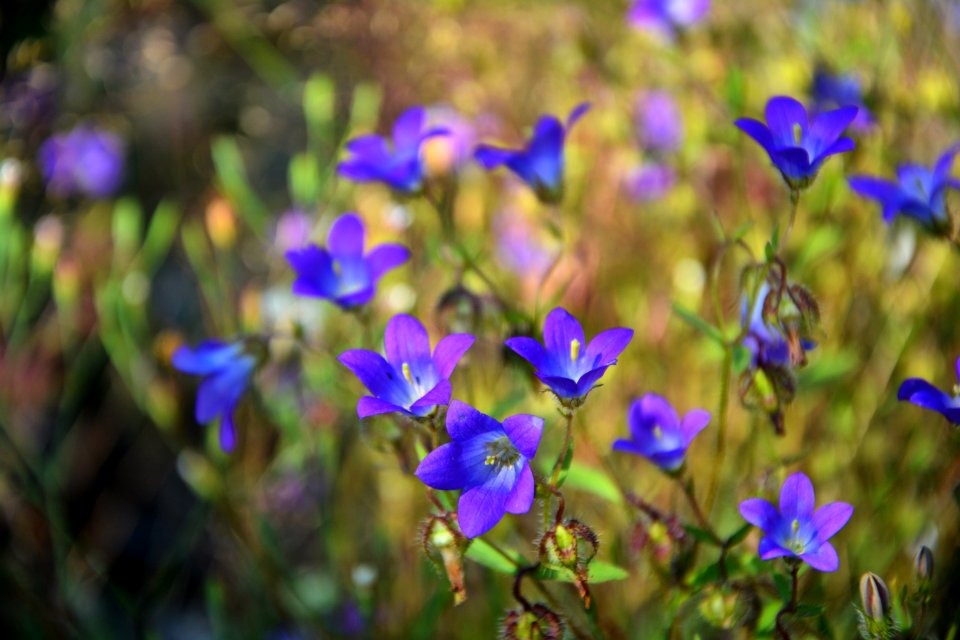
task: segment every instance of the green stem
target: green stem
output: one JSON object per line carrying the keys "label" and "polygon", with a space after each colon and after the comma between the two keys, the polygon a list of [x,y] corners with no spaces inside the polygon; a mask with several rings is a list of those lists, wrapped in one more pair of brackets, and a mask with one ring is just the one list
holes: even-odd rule
{"label": "green stem", "polygon": [[706,518],[695,496],[692,477],[685,481],[679,475],[675,478],[680,485],[690,505],[696,519],[701,528],[709,535],[712,541],[720,547],[724,547],[724,542],[719,536]]}
{"label": "green stem", "polygon": [[783,624],[783,617],[792,613],[796,610],[798,593],[798,581],[799,561],[792,559],[787,561],[790,566],[792,586],[790,599],[777,614],[775,630],[779,640],[790,640],[790,636]]}
{"label": "green stem", "polygon": [[778,252],[779,254],[779,248],[786,249],[788,240],[795,222],[800,198],[800,192],[792,189],[790,193],[791,209],[787,226],[779,243]]}

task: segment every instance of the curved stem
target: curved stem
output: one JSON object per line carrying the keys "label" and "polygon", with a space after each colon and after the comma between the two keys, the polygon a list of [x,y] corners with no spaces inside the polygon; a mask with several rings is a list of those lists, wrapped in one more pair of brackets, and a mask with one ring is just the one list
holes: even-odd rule
{"label": "curved stem", "polygon": [[798,591],[798,580],[799,562],[795,561],[790,561],[791,577],[792,583],[791,598],[778,613],[776,617],[776,624],[775,629],[777,636],[780,640],[790,640],[790,636],[783,624],[783,617],[792,613],[796,610]]}
{"label": "curved stem", "polygon": [[692,477],[685,482],[678,476],[677,480],[681,487],[701,528],[709,535],[713,542],[722,547],[724,546],[724,542],[715,531],[712,526],[706,518],[694,494]]}

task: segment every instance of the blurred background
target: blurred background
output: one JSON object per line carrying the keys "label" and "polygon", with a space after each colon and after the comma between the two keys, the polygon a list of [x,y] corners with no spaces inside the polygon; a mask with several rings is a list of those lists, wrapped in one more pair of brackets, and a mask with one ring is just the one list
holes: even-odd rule
{"label": "blurred background", "polygon": [[[431,507],[397,447],[399,426],[386,417],[358,423],[354,403],[366,391],[334,358],[347,347],[379,348],[383,325],[394,312],[413,313],[434,336],[467,329],[479,340],[454,376],[454,395],[497,417],[532,412],[548,420],[537,468],[548,468],[561,446],[562,421],[523,363],[508,358],[501,344],[509,335],[536,335],[548,310],[561,303],[583,321],[588,337],[612,325],[635,328],[635,339],[577,417],[575,467],[568,482],[567,509],[601,535],[600,557],[630,571],[627,579],[594,585],[598,627],[610,638],[738,637],[737,631],[702,622],[704,601],[662,581],[671,549],[658,547],[617,492],[618,484],[661,509],[688,517],[681,493],[648,462],[606,452],[625,433],[628,401],[646,391],[664,394],[681,412],[703,406],[716,416],[689,453],[688,465],[716,528],[730,533],[743,524],[735,505],[751,496],[773,497],[787,471],[802,469],[815,481],[819,504],[840,499],[855,505],[855,516],[837,539],[841,571],[804,580],[804,601],[825,603],[831,626],[809,636],[854,637],[857,581],[865,570],[883,575],[894,592],[910,582],[913,557],[921,543],[934,549],[939,582],[929,624],[936,637],[947,637],[960,589],[958,547],[959,440],[943,418],[895,400],[902,379],[921,376],[950,391],[960,344],[957,249],[906,224],[884,225],[877,205],[853,195],[845,180],[852,173],[891,176],[900,162],[931,163],[960,136],[960,5],[950,0],[719,1],[690,28],[651,31],[629,21],[627,0],[358,0],[350,2],[237,0],[7,0],[0,9],[0,589],[0,630],[14,638],[376,638],[495,637],[511,600],[512,578],[466,559],[467,602],[454,607],[447,580],[423,554],[418,527]],[[787,192],[762,150],[731,124],[739,117],[761,118],[768,97],[782,94],[830,105],[829,77],[868,113],[853,129],[856,151],[830,159],[804,197],[785,257],[792,277],[818,299],[824,324],[778,438],[765,415],[740,407],[736,376],[725,385],[724,351],[673,311],[687,309],[735,336],[740,322],[739,272],[751,258],[741,248],[722,252],[723,238],[739,238],[756,257],[790,207]],[[416,104],[457,134],[434,140],[423,151],[430,176],[453,181],[458,243],[483,269],[465,269],[440,238],[440,225],[429,203],[336,178],[343,142],[357,134],[388,132],[397,115]],[[368,225],[368,242],[402,242],[414,251],[411,262],[385,277],[366,320],[319,300],[293,297],[284,250],[323,240],[333,218],[356,210]],[[169,358],[179,345],[242,335],[260,336],[270,355],[236,414],[241,442],[233,455],[218,450],[216,428],[194,421],[197,379],[174,371]],[[549,208],[507,172],[484,173],[469,157],[478,140],[519,146],[541,113],[565,116],[583,100],[593,107],[566,138],[566,197]],[[495,529],[490,537],[532,559],[541,521],[535,510]],[[75,154],[78,171],[62,176],[48,166],[52,152]],[[580,607],[573,587],[556,584],[552,595],[566,608]],[[757,637],[771,637],[776,607],[764,609]],[[745,566],[755,557],[753,536],[740,551]]]}

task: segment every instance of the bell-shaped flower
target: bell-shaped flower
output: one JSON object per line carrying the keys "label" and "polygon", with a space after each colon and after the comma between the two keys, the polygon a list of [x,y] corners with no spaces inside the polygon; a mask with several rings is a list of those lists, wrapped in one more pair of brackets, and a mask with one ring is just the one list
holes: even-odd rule
{"label": "bell-shaped flower", "polygon": [[769,99],[766,108],[766,124],[750,118],[739,119],[734,123],[765,149],[774,165],[781,173],[791,190],[796,192],[810,185],[816,176],[826,158],[832,155],[853,150],[854,140],[841,136],[856,116],[858,109],[854,105],[809,116],[803,105],[794,98],[779,96]]}
{"label": "bell-shaped flower", "polygon": [[921,407],[935,411],[941,414],[950,422],[955,425],[960,425],[960,358],[958,358],[956,364],[958,383],[954,386],[952,395],[939,389],[925,380],[918,378],[907,379],[902,383],[898,392],[898,400],[909,402]]}
{"label": "bell-shaped flower", "polygon": [[828,541],[849,521],[854,509],[850,504],[839,502],[830,503],[814,510],[815,499],[814,488],[809,478],[804,473],[795,473],[786,479],[781,490],[779,510],[768,501],[758,498],[749,499],[739,504],[739,511],[747,522],[760,528],[765,534],[759,544],[759,554],[762,561],[780,557],[796,557],[810,565],[814,569],[825,572],[833,572],[839,568],[839,560],[836,550]]}
{"label": "bell-shaped flower", "polygon": [[411,254],[407,248],[397,244],[382,244],[364,255],[365,231],[362,220],[355,214],[349,213],[341,216],[331,226],[325,248],[312,244],[304,248],[287,251],[285,256],[297,275],[293,283],[293,292],[298,295],[327,299],[344,308],[350,308],[365,304],[373,298],[378,280],[386,273],[406,261]]}
{"label": "bell-shaped flower", "polygon": [[231,452],[236,446],[236,434],[233,413],[241,397],[249,386],[257,363],[255,356],[247,352],[243,342],[224,342],[208,339],[193,349],[183,345],[172,356],[172,365],[181,372],[205,377],[198,390],[195,411],[196,422],[206,424],[220,418],[219,437],[221,448],[226,452]]}
{"label": "bell-shaped flower", "polygon": [[432,412],[436,406],[449,404],[452,389],[449,379],[461,357],[474,344],[475,338],[467,334],[451,334],[440,340],[431,355],[429,335],[423,325],[414,317],[398,313],[387,322],[384,338],[386,357],[372,351],[360,349],[346,351],[338,357],[339,361],[354,373],[373,395],[361,398],[356,406],[360,419],[379,414],[397,412],[416,417],[423,417]]}
{"label": "bell-shaped flower", "polygon": [[878,201],[882,207],[884,222],[891,223],[898,213],[914,220],[927,230],[936,233],[950,230],[950,222],[946,206],[946,192],[949,188],[960,189],[960,180],[951,176],[952,163],[960,148],[960,144],[951,147],[939,158],[932,169],[918,164],[904,164],[897,169],[897,181],[865,176],[850,177],[848,181],[853,190],[862,196]]}
{"label": "bell-shaped flower", "polygon": [[710,413],[702,409],[691,410],[681,420],[676,411],[666,399],[656,394],[649,393],[631,403],[627,418],[630,434],[630,439],[619,439],[614,442],[613,449],[645,457],[665,471],[671,473],[679,470],[683,464],[686,452],[696,435],[706,427],[711,418]]}
{"label": "bell-shaped flower", "polygon": [[525,147],[519,150],[507,149],[482,144],[475,150],[475,157],[480,164],[488,170],[504,164],[532,188],[543,203],[556,204],[562,200],[564,188],[564,145],[566,133],[589,108],[590,104],[584,103],[576,107],[567,118],[566,126],[552,115],[542,115],[537,123],[532,137]]}
{"label": "bell-shaped flower", "polygon": [[544,345],[530,337],[517,337],[506,340],[506,345],[533,365],[538,378],[551,389],[563,403],[578,406],[609,367],[617,363],[617,358],[633,337],[633,330],[626,328],[613,328],[602,332],[587,343],[580,323],[563,308],[555,308],[546,318],[543,331]]}
{"label": "bell-shaped flower", "polygon": [[512,415],[501,423],[462,402],[455,400],[450,403],[446,417],[446,426],[452,441],[437,448],[423,459],[414,474],[428,486],[440,490],[463,490],[458,502],[458,519],[461,530],[469,538],[477,537],[494,527],[506,513],[520,514],[529,512],[534,499],[535,483],[529,463],[535,456],[543,430],[544,419],[529,415]]}

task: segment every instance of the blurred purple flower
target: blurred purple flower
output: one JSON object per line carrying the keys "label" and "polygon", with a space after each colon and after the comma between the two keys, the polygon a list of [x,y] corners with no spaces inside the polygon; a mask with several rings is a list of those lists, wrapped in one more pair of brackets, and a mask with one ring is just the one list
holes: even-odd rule
{"label": "blurred purple flower", "polygon": [[519,275],[526,276],[539,280],[549,268],[555,257],[541,240],[535,237],[535,231],[530,224],[517,214],[505,212],[495,218],[494,229],[497,240],[496,248],[498,259],[502,264]]}
{"label": "blurred purple flower", "polygon": [[742,343],[751,353],[753,367],[786,367],[790,365],[789,345],[777,328],[763,318],[763,312],[766,300],[771,291],[769,284],[764,283],[758,292],[752,310],[749,307],[749,299],[745,296],[742,301],[741,310],[741,325],[748,327]]}
{"label": "blurred purple flower", "polygon": [[634,168],[627,175],[624,180],[624,186],[629,197],[633,200],[638,202],[658,200],[667,194],[676,182],[676,175],[673,169],[667,165],[657,164],[645,164]]}
{"label": "blurred purple flower", "polygon": [[813,107],[815,111],[820,112],[846,106],[854,106],[858,108],[857,114],[850,126],[855,131],[862,132],[870,128],[874,123],[873,116],[864,104],[861,84],[856,74],[832,74],[819,67],[815,72],[812,88]]}
{"label": "blurred purple flower", "polygon": [[400,244],[385,244],[377,246],[364,256],[365,232],[363,222],[356,214],[348,213],[335,220],[329,231],[326,249],[313,244],[302,249],[286,251],[286,258],[297,275],[293,283],[293,292],[298,295],[326,299],[344,308],[351,308],[368,303],[373,297],[377,283],[384,274],[409,259],[410,251]]}
{"label": "blurred purple flower", "polygon": [[455,109],[446,105],[430,106],[427,111],[427,118],[430,126],[444,130],[447,134],[434,139],[431,148],[439,148],[443,150],[442,157],[435,157],[428,153],[427,162],[428,166],[432,168],[436,166],[441,169],[459,171],[472,159],[477,140],[477,133],[475,125]]}
{"label": "blurred purple flower", "polygon": [[815,498],[813,486],[809,478],[803,473],[795,473],[786,479],[781,490],[779,511],[768,501],[758,498],[748,499],[740,504],[739,511],[746,521],[764,531],[764,536],[759,543],[759,554],[762,561],[785,556],[799,558],[818,571],[832,572],[840,568],[836,549],[827,541],[846,525],[853,513],[853,508],[850,504],[839,502],[827,504],[814,511]]}
{"label": "blurred purple flower", "polygon": [[682,467],[687,449],[696,435],[706,427],[711,418],[710,413],[702,409],[694,409],[687,413],[681,421],[676,411],[664,397],[649,392],[633,402],[628,412],[627,418],[630,431],[630,439],[617,439],[613,445],[613,449],[645,457],[662,469],[667,472],[675,472]]}
{"label": "blurred purple flower", "polygon": [[469,538],[480,536],[495,526],[506,513],[520,514],[529,512],[534,499],[535,483],[529,462],[534,458],[541,438],[544,422],[542,418],[529,415],[512,415],[501,423],[462,402],[454,400],[450,404],[446,417],[446,426],[452,441],[437,448],[423,459],[414,474],[428,486],[440,490],[463,490],[458,502],[458,519],[461,530]]}
{"label": "blurred purple flower", "polygon": [[898,168],[896,181],[864,176],[855,176],[848,179],[851,188],[860,195],[877,201],[883,206],[883,219],[889,224],[899,213],[913,219],[928,231],[935,232],[949,231],[950,223],[945,199],[947,188],[960,189],[960,181],[950,176],[955,155],[960,151],[960,143],[948,148],[931,169],[918,164],[903,164]]}
{"label": "blurred purple flower", "polygon": [[942,414],[950,423],[960,426],[960,357],[956,362],[956,370],[958,382],[954,387],[952,395],[945,392],[935,387],[930,383],[920,378],[907,379],[902,383],[898,392],[898,400],[910,402],[918,406],[932,410]]}
{"label": "blurred purple flower", "polygon": [[675,32],[691,27],[702,20],[710,8],[710,0],[635,0],[627,15],[627,21],[634,27],[642,30],[655,32],[668,37],[674,36]]}
{"label": "blurred purple flower", "polygon": [[795,192],[808,186],[813,182],[823,162],[828,156],[853,150],[854,144],[852,139],[840,136],[855,117],[858,109],[852,106],[817,114],[810,120],[804,106],[793,98],[782,96],[770,98],[766,107],[766,125],[756,120],[747,118],[738,119],[735,124],[765,149],[774,165],[781,173],[791,190]]}
{"label": "blurred purple flower", "polygon": [[683,127],[681,115],[676,103],[668,92],[661,91],[653,91],[639,94],[635,102],[635,123],[640,145],[648,150],[657,152],[674,151],[681,146],[683,135]]}
{"label": "blurred purple flower", "polygon": [[451,334],[439,340],[431,356],[429,335],[421,323],[411,315],[397,314],[388,321],[384,337],[386,358],[376,352],[360,349],[345,351],[337,359],[355,374],[373,395],[361,398],[356,406],[360,419],[377,414],[397,412],[416,417],[427,416],[437,405],[448,405],[452,390],[449,379],[460,358],[473,345],[475,338],[468,334]]}
{"label": "blurred purple flower", "polygon": [[55,135],[44,142],[39,151],[39,160],[48,189],[57,196],[69,196],[81,193],[93,198],[104,198],[112,195],[119,189],[123,175],[123,144],[118,135],[86,125],[79,125],[68,133]]}
{"label": "blurred purple flower", "polygon": [[587,344],[580,323],[563,308],[555,308],[547,317],[544,324],[544,345],[530,337],[517,337],[506,340],[507,346],[534,366],[536,376],[553,391],[561,401],[581,402],[609,367],[617,363],[617,358],[633,337],[633,329],[614,328],[601,332]]}
{"label": "blurred purple flower", "polygon": [[356,182],[382,182],[397,192],[405,194],[416,194],[422,190],[424,175],[424,168],[421,150],[424,141],[434,136],[447,134],[443,129],[426,129],[426,110],[422,107],[412,107],[399,116],[394,125],[392,135],[392,149],[385,138],[379,135],[371,134],[352,139],[346,145],[346,150],[353,155],[338,164],[338,174]]}
{"label": "blurred purple flower", "polygon": [[275,234],[275,245],[284,252],[303,248],[308,244],[313,225],[311,218],[306,213],[299,209],[291,209],[280,216],[277,223]]}
{"label": "blurred purple flower", "polygon": [[184,373],[205,377],[198,390],[195,411],[196,421],[204,425],[220,418],[219,437],[221,448],[229,454],[236,446],[236,435],[233,414],[240,398],[250,384],[256,364],[256,357],[246,352],[244,342],[223,342],[216,340],[209,340],[201,343],[194,349],[182,345],[173,355],[172,363],[175,368]]}
{"label": "blurred purple flower", "polygon": [[476,149],[475,158],[486,169],[492,169],[504,164],[532,188],[541,201],[548,204],[556,204],[562,200],[564,188],[564,144],[566,134],[591,106],[587,102],[577,106],[568,117],[565,125],[552,115],[544,115],[539,118],[532,137],[525,147],[519,150],[507,149],[486,145],[481,145]]}

